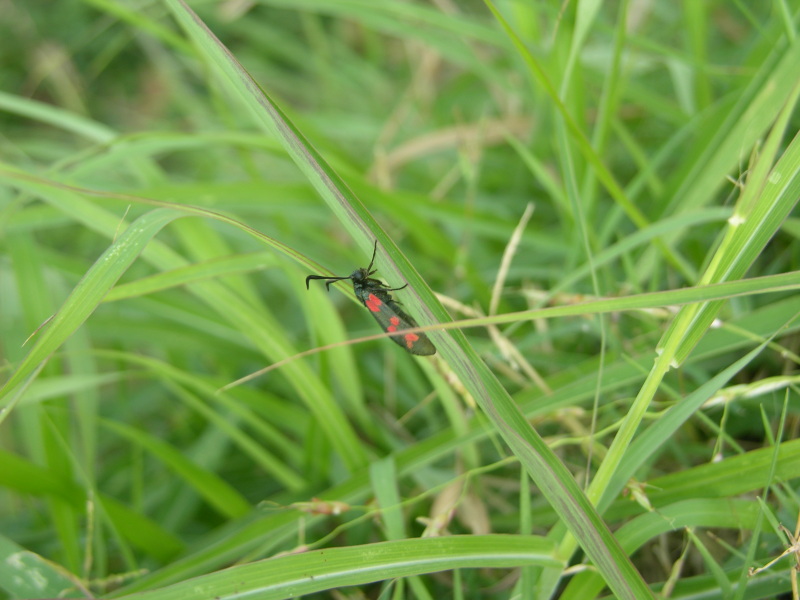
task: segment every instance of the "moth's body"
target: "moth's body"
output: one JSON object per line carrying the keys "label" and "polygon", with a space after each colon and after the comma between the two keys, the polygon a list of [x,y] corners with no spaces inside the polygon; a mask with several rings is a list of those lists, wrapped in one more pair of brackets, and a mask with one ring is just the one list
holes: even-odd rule
{"label": "moth's body", "polygon": [[400,334],[404,330],[418,327],[417,322],[401,308],[399,303],[393,299],[390,292],[404,289],[405,285],[398,288],[391,288],[379,280],[370,276],[375,272],[372,268],[374,262],[377,245],[376,241],[372,259],[368,267],[355,270],[347,277],[328,277],[313,275],[307,277],[306,282],[307,289],[309,280],[316,279],[326,280],[326,289],[329,289],[331,283],[341,280],[352,280],[355,294],[359,301],[368,309],[384,331],[389,333],[398,332],[398,335],[391,336],[392,340],[412,354],[423,356],[436,354],[435,346],[423,332]]}

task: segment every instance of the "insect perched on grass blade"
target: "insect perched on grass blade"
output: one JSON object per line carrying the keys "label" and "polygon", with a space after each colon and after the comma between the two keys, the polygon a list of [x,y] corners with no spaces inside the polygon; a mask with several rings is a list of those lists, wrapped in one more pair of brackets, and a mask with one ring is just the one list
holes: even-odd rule
{"label": "insect perched on grass blade", "polygon": [[369,277],[377,271],[372,269],[376,255],[377,245],[376,239],[372,259],[367,268],[359,268],[348,276],[340,277],[330,277],[315,275],[311,275],[306,278],[306,286],[308,290],[310,280],[325,280],[328,291],[331,283],[342,280],[352,280],[356,297],[368,308],[375,319],[384,331],[390,333],[398,332],[400,334],[391,336],[392,340],[411,354],[423,356],[436,354],[436,348],[427,336],[422,332],[402,334],[402,330],[419,327],[416,321],[402,310],[399,303],[393,299],[389,292],[395,291],[405,288],[408,284],[398,288],[390,288],[380,280]]}

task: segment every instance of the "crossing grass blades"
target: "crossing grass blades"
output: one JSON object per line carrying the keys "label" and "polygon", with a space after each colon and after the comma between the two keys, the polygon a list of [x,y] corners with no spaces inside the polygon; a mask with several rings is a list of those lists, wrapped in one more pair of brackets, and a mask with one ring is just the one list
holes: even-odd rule
{"label": "crossing grass blades", "polygon": [[409,284],[396,288],[390,288],[380,280],[369,277],[377,271],[372,269],[377,251],[377,241],[376,239],[371,260],[367,268],[359,268],[348,276],[340,277],[329,277],[317,275],[309,275],[306,279],[306,286],[309,290],[309,280],[325,280],[328,292],[332,282],[344,280],[352,280],[356,297],[367,307],[384,332],[391,333],[397,332],[401,334],[392,336],[392,340],[411,354],[422,356],[428,356],[436,353],[436,348],[427,336],[423,333],[400,333],[404,330],[418,327],[416,321],[401,309],[399,302],[393,299],[390,293],[405,288]]}

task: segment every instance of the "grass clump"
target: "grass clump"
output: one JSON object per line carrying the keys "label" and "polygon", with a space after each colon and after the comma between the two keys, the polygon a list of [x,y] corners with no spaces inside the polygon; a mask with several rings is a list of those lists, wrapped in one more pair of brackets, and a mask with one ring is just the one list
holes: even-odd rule
{"label": "grass clump", "polygon": [[[800,445],[796,443],[798,222],[793,212],[800,190],[796,106],[799,90],[796,6],[789,2],[669,5],[568,3],[561,5],[352,2],[187,5],[169,0],[143,7],[105,2],[18,7],[0,50],[7,58],[0,104],[6,142],[0,170],[0,262],[3,374],[0,452],[1,598],[101,596],[123,598],[292,597],[307,594],[544,598],[690,596],[768,598],[792,592]],[[438,346],[435,358],[416,359],[385,339],[344,343],[379,331],[346,282],[306,291],[307,274],[345,275],[367,264],[376,239],[378,273],[394,293]],[[231,384],[271,364],[277,367],[241,385]]]}

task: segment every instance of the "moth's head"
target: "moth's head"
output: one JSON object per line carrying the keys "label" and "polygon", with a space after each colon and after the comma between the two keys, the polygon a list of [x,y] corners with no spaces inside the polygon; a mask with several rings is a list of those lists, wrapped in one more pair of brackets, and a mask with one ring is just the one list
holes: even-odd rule
{"label": "moth's head", "polygon": [[352,273],[349,278],[350,279],[355,282],[362,282],[369,278],[370,272],[365,268],[359,268]]}

